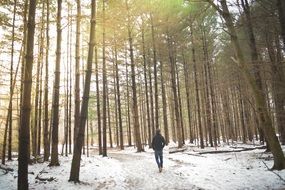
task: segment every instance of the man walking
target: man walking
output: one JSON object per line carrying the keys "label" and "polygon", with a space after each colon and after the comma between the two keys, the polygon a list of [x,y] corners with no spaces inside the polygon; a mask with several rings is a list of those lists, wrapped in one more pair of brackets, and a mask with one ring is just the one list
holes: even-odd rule
{"label": "man walking", "polygon": [[155,152],[155,157],[159,170],[159,172],[161,172],[163,167],[163,149],[166,143],[165,144],[165,140],[164,138],[161,134],[160,128],[156,130],[156,134],[153,138],[152,143],[152,147]]}

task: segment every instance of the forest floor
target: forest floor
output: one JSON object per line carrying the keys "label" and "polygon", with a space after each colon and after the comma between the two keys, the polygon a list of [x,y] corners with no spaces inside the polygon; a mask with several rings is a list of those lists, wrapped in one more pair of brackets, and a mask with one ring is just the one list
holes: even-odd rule
{"label": "forest floor", "polygon": [[[273,162],[271,153],[264,153],[265,149],[258,149],[239,152],[226,152],[229,151],[243,150],[245,148],[253,148],[253,145],[246,145],[240,144],[233,147],[225,146],[216,148],[206,148],[203,150],[193,146],[188,146],[183,152],[169,153],[176,150],[173,144],[165,148],[164,153],[164,170],[159,174],[154,158],[153,150],[146,148],[146,152],[136,153],[136,149],[129,147],[122,151],[115,149],[108,150],[108,157],[99,157],[96,147],[90,149],[90,157],[82,156],[80,175],[81,184],[76,184],[68,182],[71,164],[72,156],[60,156],[60,167],[48,167],[48,163],[38,163],[29,166],[29,177],[30,189],[69,189],[147,189],[248,189],[285,189],[285,171],[269,171],[268,168],[272,167]],[[4,170],[0,170],[0,189],[5,190],[16,189],[17,185],[17,160],[7,162],[7,167],[14,169],[5,174]],[[218,151],[227,151],[224,153],[212,153]],[[41,180],[46,179],[46,181]]]}

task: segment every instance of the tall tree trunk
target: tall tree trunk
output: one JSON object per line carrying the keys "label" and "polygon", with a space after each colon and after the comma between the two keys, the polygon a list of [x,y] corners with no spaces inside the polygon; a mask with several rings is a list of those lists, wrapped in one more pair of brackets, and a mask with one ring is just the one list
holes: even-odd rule
{"label": "tall tree trunk", "polygon": [[69,51],[71,37],[70,39],[70,18],[70,5],[67,1],[67,7],[68,11],[67,20],[68,24],[67,28],[67,32],[66,53],[66,64],[65,68],[66,74],[65,78],[66,82],[65,85],[66,90],[65,99],[65,121],[64,136],[65,154],[65,156],[68,156],[68,138],[69,120],[69,114],[70,112],[69,107],[69,103],[71,100],[69,98],[69,93],[70,95],[69,88],[69,83],[72,81],[69,81],[69,73],[70,75],[69,69],[71,64],[69,58],[70,56],[68,55],[72,52]]}
{"label": "tall tree trunk", "polygon": [[260,120],[262,124],[261,125],[263,131],[266,139],[274,158],[274,164],[272,169],[276,169],[280,170],[285,168],[285,158],[278,140],[273,128],[272,123],[268,111],[266,107],[266,102],[260,85],[254,76],[252,76],[246,64],[245,60],[237,35],[230,12],[229,12],[227,4],[225,0],[221,0],[221,4],[222,10],[213,3],[212,1],[208,0],[219,12],[224,19],[227,27],[229,31],[234,48],[237,58],[239,65],[243,71],[247,80],[249,83],[253,93],[257,108]]}
{"label": "tall tree trunk", "polygon": [[[68,139],[68,123],[69,109],[68,111],[69,98],[68,81],[68,59],[66,61],[65,70],[66,74],[65,79],[66,80],[65,87],[66,92],[65,95],[64,112],[65,116],[64,114],[64,139],[63,148],[65,145],[65,156],[68,156],[67,146],[69,145],[67,145]],[[67,48],[68,50],[68,46],[67,44]],[[66,40],[69,41],[69,39]],[[69,38],[68,36],[67,38]],[[68,52],[66,53],[68,54]],[[68,55],[66,56],[68,57]]]}
{"label": "tall tree trunk", "polygon": [[140,91],[139,93],[142,98],[140,100],[140,110],[141,126],[142,138],[142,142],[143,146],[147,144],[147,136],[146,138],[147,132],[146,132],[147,130],[146,121],[147,121],[146,117],[145,106],[145,97],[143,96],[143,92],[144,93],[142,89],[143,89],[143,85],[140,85]]}
{"label": "tall tree trunk", "polygon": [[[281,139],[280,140],[283,145],[284,143],[285,138],[284,140],[285,134],[284,136],[285,128],[285,116],[284,118],[285,112],[284,106],[285,100],[284,102],[285,95],[284,86],[285,78],[284,73],[282,67],[282,63],[278,55],[276,57],[273,42],[273,41],[269,35],[267,33],[266,37],[266,41],[268,53],[271,62],[270,67],[271,67],[272,79],[272,85],[273,99],[275,104],[276,118],[276,122],[279,133],[281,135]],[[276,45],[278,46],[277,42]]]}
{"label": "tall tree trunk", "polygon": [[216,148],[217,146],[217,140],[219,140],[218,127],[217,109],[216,102],[216,96],[214,90],[213,81],[212,72],[212,68],[210,66],[209,60],[208,58],[207,64],[209,75],[209,83],[210,87],[211,103],[212,112],[213,124],[213,130],[214,144]]}
{"label": "tall tree trunk", "polygon": [[[40,57],[38,56],[36,71],[36,82],[35,87],[36,85],[35,91],[34,108],[34,118],[32,120],[34,121],[32,125],[32,154],[35,158],[37,154],[36,150],[37,146],[37,142],[38,126],[38,104],[39,96],[38,98],[39,90],[39,82],[40,64]],[[39,49],[40,49],[40,44],[39,47],[38,45]],[[40,41],[39,38],[38,41]]]}
{"label": "tall tree trunk", "polygon": [[157,68],[157,60],[156,47],[155,36],[154,29],[153,18],[152,14],[150,14],[151,26],[152,38],[153,52],[154,76],[154,82],[155,90],[154,94],[155,98],[155,128],[158,129],[159,127],[159,113],[158,96],[158,89]]}
{"label": "tall tree trunk", "polygon": [[193,128],[191,116],[191,110],[190,93],[190,89],[189,85],[190,81],[189,76],[189,64],[186,60],[185,57],[183,50],[182,49],[183,66],[184,70],[185,86],[186,91],[187,107],[188,119],[189,131],[190,143],[193,143]]}
{"label": "tall tree trunk", "polygon": [[[101,155],[103,154],[102,147],[102,140],[101,123],[101,117],[100,100],[100,96],[99,79],[99,70],[98,66],[97,51],[97,47],[95,47],[95,61],[96,69],[95,67],[96,71],[96,94],[97,110],[97,118],[98,124],[97,122],[98,128],[98,141],[99,151],[99,155]],[[95,43],[96,45],[96,42]]]}
{"label": "tall tree trunk", "polygon": [[165,137],[166,145],[168,145],[169,141],[169,130],[168,128],[167,107],[166,95],[165,88],[163,72],[163,65],[162,60],[160,55],[160,71],[161,83],[162,95],[163,111],[163,121]]}
{"label": "tall tree trunk", "polygon": [[223,143],[228,143],[228,138],[227,133],[228,135],[226,128],[227,130],[227,127],[225,123],[226,123],[225,112],[224,108],[223,107],[223,102],[224,100],[222,98],[222,92],[221,88],[218,88],[219,95],[219,99],[218,101],[220,102],[219,107],[219,112],[218,114],[221,127],[221,132]]}
{"label": "tall tree trunk", "polygon": [[228,90],[226,88],[225,92],[222,92],[221,95],[221,99],[223,99],[222,105],[224,114],[224,122],[227,139],[231,139],[232,138],[231,127],[232,129],[231,124],[230,114],[229,101],[229,97],[225,94],[228,94]]}
{"label": "tall tree trunk", "polygon": [[37,155],[40,155],[41,145],[42,124],[42,87],[42,82],[43,64],[43,60],[44,54],[43,56],[44,42],[44,18],[45,2],[42,2],[42,13],[41,24],[40,41],[40,51],[39,60],[41,64],[40,63],[39,78],[39,97],[38,114],[38,126],[37,143],[37,151],[36,149]]}
{"label": "tall tree trunk", "polygon": [[[14,50],[15,32],[15,24],[16,8],[17,2],[18,1],[14,0],[13,21],[12,28],[12,40],[11,51],[11,55],[10,76],[10,99],[13,99],[12,87],[13,83],[13,68]],[[12,160],[12,120],[13,114],[12,107],[12,101],[11,104],[9,106],[10,117],[9,118],[9,130],[8,147],[8,160]]]}
{"label": "tall tree trunk", "polygon": [[[19,119],[20,121],[21,115],[21,110],[23,99],[23,81],[24,77],[25,61],[26,45],[23,45],[23,49],[22,54],[23,52],[24,56],[22,56],[21,73],[21,77],[20,94],[20,110]],[[25,0],[24,8],[23,19],[23,44],[27,44],[27,16],[29,7],[28,6],[29,1],[27,0]],[[30,146],[29,148],[29,152],[30,152]],[[29,158],[30,158],[30,154],[29,153]]]}
{"label": "tall tree trunk", "polygon": [[131,65],[131,72],[132,86],[133,102],[132,107],[133,105],[133,111],[134,127],[134,131],[136,139],[137,152],[141,152],[144,151],[143,147],[142,147],[139,123],[138,106],[137,99],[136,80],[135,65],[134,61],[133,48],[133,42],[131,30],[130,21],[130,16],[128,4],[127,0],[126,1],[127,14],[128,22],[127,20],[128,34],[129,48],[130,53]]}
{"label": "tall tree trunk", "polygon": [[26,46],[25,57],[24,69],[23,88],[22,97],[21,114],[19,134],[19,142],[18,171],[18,190],[28,190],[28,166],[29,156],[30,134],[30,123],[31,101],[31,94],[32,80],[33,58],[34,41],[35,23],[36,0],[29,0],[29,13],[27,27],[27,41],[25,42]]}
{"label": "tall tree trunk", "polygon": [[37,155],[40,155],[41,151],[41,147],[42,131],[42,92],[43,94],[42,88],[43,84],[42,86],[42,81],[43,65],[43,55],[41,59],[41,63],[42,61],[40,72],[40,84],[39,89],[40,87],[39,95],[39,99],[38,116],[38,122],[39,120],[38,127],[38,133],[37,138],[38,136],[37,143]]}
{"label": "tall tree trunk", "polygon": [[[118,105],[117,96],[117,92],[116,87],[117,89],[116,76],[115,65],[117,60],[116,60],[114,61],[113,62],[113,73],[114,79],[113,77],[114,87],[114,96],[115,112],[115,117],[113,117],[113,123],[115,124],[115,128],[116,132],[115,133],[116,145],[118,148],[120,144],[119,139],[119,132],[118,115]],[[114,54],[113,57],[114,59]]]}
{"label": "tall tree trunk", "polygon": [[[71,112],[72,108],[72,75],[72,67],[73,63],[72,58],[72,51],[73,35],[73,24],[72,20],[73,21],[72,17],[71,17],[69,22],[71,27],[70,34],[71,43],[69,45],[69,53],[70,51],[69,58],[70,65],[69,68],[69,101],[69,110],[68,129],[68,136],[69,154],[73,153],[72,152],[72,141],[71,126],[72,116]],[[71,15],[73,15],[72,8],[71,9]],[[70,7],[70,4],[69,5]]]}
{"label": "tall tree trunk", "polygon": [[[139,98],[139,103],[138,101],[139,106],[139,110],[140,126],[141,136],[142,146],[144,149],[145,141],[146,140],[144,134],[145,136],[145,130],[146,126],[145,123],[146,117],[145,119],[144,104],[144,98],[142,93],[142,89],[143,87],[144,86],[140,85],[138,87],[138,97],[142,97],[143,98]],[[140,81],[142,81],[141,76],[140,74],[138,77],[139,82]]]}
{"label": "tall tree trunk", "polygon": [[244,103],[244,115],[246,124],[248,127],[246,128],[248,136],[249,141],[253,142],[254,138],[253,140],[253,126],[251,122],[250,110],[249,109],[249,104],[246,100],[245,98]]}
{"label": "tall tree trunk", "polygon": [[205,103],[206,111],[205,109],[206,117],[206,124],[208,132],[209,138],[209,142],[211,147],[215,146],[214,145],[213,143],[212,132],[213,131],[212,129],[211,112],[210,108],[211,110],[210,100],[211,98],[209,90],[210,89],[209,84],[209,71],[207,67],[207,64],[205,48],[205,43],[203,42],[204,63],[203,67],[204,65],[205,85]]}
{"label": "tall tree trunk", "polygon": [[[255,37],[254,35],[251,17],[251,11],[247,0],[242,0],[241,2],[245,15],[246,19],[245,20],[247,32],[249,36],[249,41],[251,57],[254,71],[254,78],[256,82],[258,89],[261,93],[265,93],[265,91],[263,88],[261,76],[260,72],[260,68],[261,64],[259,59],[258,61],[258,54],[257,50]],[[282,134],[281,132],[281,138],[284,144],[285,144],[285,129]],[[270,116],[269,116],[272,126],[273,126],[272,120],[271,120]],[[270,108],[268,106],[268,113],[270,112]]]}
{"label": "tall tree trunk", "polygon": [[[82,150],[82,154],[85,155],[85,149],[86,141],[85,132],[83,138]],[[83,56],[82,56],[82,62],[83,64],[81,66],[80,70],[85,71],[86,73],[87,68],[86,64],[83,63],[84,62],[83,59],[84,60]],[[85,81],[84,82],[85,78],[84,74],[82,74],[82,81],[81,79],[82,83],[83,88],[84,87]],[[84,55],[85,55],[84,50],[84,48],[81,48],[82,51],[81,52],[82,55]],[[88,114],[87,112],[86,115]],[[79,128],[78,129],[79,131]],[[77,140],[77,137],[76,138]]]}
{"label": "tall tree trunk", "polygon": [[75,93],[75,97],[74,116],[74,135],[73,140],[74,146],[77,136],[77,134],[79,126],[79,122],[80,118],[79,119],[80,113],[80,44],[81,26],[81,0],[76,0],[77,7],[76,24],[76,35],[75,54],[75,85],[74,89]]}
{"label": "tall tree trunk", "polygon": [[81,157],[82,147],[84,139],[85,128],[86,124],[86,120],[88,112],[88,104],[89,100],[90,86],[92,70],[92,63],[94,50],[95,42],[94,37],[95,39],[95,35],[96,17],[95,19],[96,11],[96,0],[92,0],[91,7],[91,18],[90,22],[91,22],[90,32],[89,47],[88,52],[87,67],[85,80],[84,87],[80,117],[80,123],[77,137],[75,146],[74,147],[74,152],[71,167],[71,169],[69,181],[79,182],[80,161]]}
{"label": "tall tree trunk", "polygon": [[144,26],[144,22],[142,25],[142,46],[143,60],[144,74],[145,92],[146,100],[147,118],[148,137],[148,144],[150,149],[152,146],[151,126],[150,110],[149,105],[149,99],[148,88],[147,71],[147,61],[146,57],[145,42],[145,37]]}
{"label": "tall tree trunk", "polygon": [[60,72],[61,52],[61,45],[62,33],[61,22],[61,18],[62,0],[58,0],[57,2],[58,6],[57,15],[57,40],[56,55],[55,76],[53,92],[53,104],[52,113],[53,111],[52,118],[52,149],[50,166],[59,166],[58,153],[58,135],[59,115],[59,98],[60,78]]}
{"label": "tall tree trunk", "polygon": [[108,122],[109,138],[110,148],[113,148],[112,132],[111,127],[111,119],[110,106],[110,102],[109,91],[108,82],[106,85],[106,97],[107,95],[106,99],[107,103],[106,101],[107,110]]}
{"label": "tall tree trunk", "polygon": [[168,40],[167,38],[168,44],[169,58],[171,66],[171,73],[172,91],[174,99],[174,108],[176,123],[177,134],[178,140],[178,148],[181,148],[183,144],[182,136],[181,121],[182,118],[180,117],[179,108],[178,98],[177,91],[176,77],[175,75],[176,71],[175,66],[175,59],[173,53],[174,53],[173,50],[172,44],[173,42],[170,36],[168,34]]}
{"label": "tall tree trunk", "polygon": [[119,72],[117,56],[117,48],[115,45],[115,61],[116,79],[117,95],[117,100],[118,112],[119,126],[120,142],[120,149],[123,150],[124,148],[123,130],[122,121],[121,104],[121,99],[120,86],[119,73],[117,72]]}
{"label": "tall tree trunk", "polygon": [[94,128],[93,123],[94,122],[90,121],[90,125],[91,139],[91,143],[90,141],[92,147],[93,145],[94,147]]}
{"label": "tall tree trunk", "polygon": [[49,108],[48,99],[48,87],[49,77],[48,73],[49,63],[49,21],[49,10],[50,3],[49,5],[49,0],[47,0],[46,3],[47,8],[46,19],[46,57],[45,72],[45,76],[44,95],[44,124],[43,128],[44,146],[44,161],[48,161],[50,154],[50,149],[49,132],[48,128],[49,124],[49,119],[48,112]]}
{"label": "tall tree trunk", "polygon": [[86,134],[87,132],[86,137],[86,147],[87,157],[89,157],[89,115],[88,117],[89,110],[87,110],[86,126]]}
{"label": "tall tree trunk", "polygon": [[148,49],[148,68],[149,84],[149,89],[150,95],[149,93],[150,99],[150,110],[151,126],[151,139],[155,134],[155,117],[154,108],[153,91],[153,81],[152,76],[151,72],[152,73],[150,57],[150,53]]}
{"label": "tall tree trunk", "polygon": [[219,139],[218,134],[217,136],[218,131],[217,126],[218,126],[217,121],[218,120],[217,117],[216,103],[216,99],[214,91],[213,81],[212,72],[212,68],[210,62],[208,49],[208,45],[206,37],[205,31],[203,28],[203,48],[205,59],[206,69],[208,77],[209,85],[209,93],[210,97],[209,98],[211,103],[212,117],[213,122],[212,122],[214,143],[215,147],[217,147],[217,139]]}
{"label": "tall tree trunk", "polygon": [[241,134],[243,143],[246,143],[246,130],[245,126],[246,124],[245,125],[244,110],[244,101],[242,96],[241,87],[239,83],[238,92],[239,108],[240,114],[241,130],[242,131]]}
{"label": "tall tree trunk", "polygon": [[130,101],[129,88],[129,73],[128,69],[127,54],[127,50],[126,52],[125,58],[126,60],[126,74],[127,90],[127,118],[128,124],[127,122],[128,134],[128,145],[131,146],[132,146],[131,130],[130,111],[130,103],[129,99]]}
{"label": "tall tree trunk", "polygon": [[171,126],[172,134],[172,139],[176,144],[177,138],[176,132],[175,119],[175,112],[174,114],[175,110],[174,107],[173,103],[174,105],[173,97],[174,95],[172,94],[168,96],[169,98],[168,103],[169,101],[170,107],[170,112],[171,124],[172,128]]}
{"label": "tall tree trunk", "polygon": [[8,108],[8,112],[5,126],[4,135],[4,139],[2,151],[2,164],[5,164],[6,150],[7,137],[8,129],[9,129],[8,148],[8,160],[12,160],[11,150],[12,148],[12,115],[13,91],[13,68],[14,50],[15,32],[15,25],[16,7],[17,3],[16,0],[14,0],[13,22],[12,25],[12,40],[11,51],[10,70],[10,97]]}
{"label": "tall tree trunk", "polygon": [[39,153],[37,152],[38,148],[37,150],[38,145],[37,145],[40,132],[39,127],[41,121],[39,119],[39,102],[40,84],[40,75],[42,62],[43,52],[43,39],[44,25],[43,21],[44,15],[44,5],[43,3],[42,11],[42,15],[39,38],[39,51],[37,63],[36,85],[35,93],[34,112],[34,117],[33,132],[32,147],[33,156],[36,157]]}
{"label": "tall tree trunk", "polygon": [[234,117],[233,115],[234,131],[235,136],[234,140],[236,141],[240,140],[239,127],[239,120],[240,122],[239,118],[238,107],[239,103],[238,102],[238,98],[237,94],[236,87],[233,87],[231,91],[232,95],[232,106]]}
{"label": "tall tree trunk", "polygon": [[185,144],[185,136],[184,125],[183,118],[182,107],[182,103],[180,89],[180,82],[179,77],[178,64],[176,64],[175,67],[176,67],[175,69],[176,73],[177,89],[178,101],[179,107],[179,111],[181,126],[181,132],[182,144]]}
{"label": "tall tree trunk", "polygon": [[107,155],[107,99],[106,101],[107,96],[106,87],[107,89],[107,84],[106,67],[106,59],[105,50],[106,46],[105,41],[105,0],[103,0],[103,21],[102,19],[103,25],[103,42],[102,46],[103,60],[103,70],[102,68],[103,76],[103,112],[102,116],[103,122],[103,127],[102,125],[103,131],[103,154],[102,154],[105,158]]}
{"label": "tall tree trunk", "polygon": [[202,149],[204,148],[204,144],[203,133],[201,119],[200,101],[198,85],[198,78],[197,71],[196,58],[195,49],[193,29],[191,25],[191,34],[192,50],[193,68],[194,75],[195,87],[196,97],[197,115],[198,123],[199,133],[200,141],[200,145]]}
{"label": "tall tree trunk", "polygon": [[[4,136],[4,140],[2,150],[2,164],[5,165],[6,147],[7,136],[9,120],[10,118],[10,114],[13,114],[8,110],[8,113],[6,119],[5,129]],[[11,95],[9,101],[8,109],[10,107],[12,103],[12,100],[14,92],[16,81],[17,76],[20,63],[21,57],[22,55],[20,54],[18,65],[17,65],[14,78],[13,81]],[[8,154],[8,161],[9,159],[9,152]],[[22,47],[23,47],[22,45],[21,49],[22,51]]]}
{"label": "tall tree trunk", "polygon": [[[253,30],[251,15],[251,11],[247,0],[241,0],[241,4],[243,8],[245,14],[245,18],[244,20],[246,28],[246,31],[248,35],[249,41],[250,51],[252,64],[254,73],[253,78],[254,79],[256,84],[259,91],[259,93],[265,94],[265,89],[267,89],[263,87],[260,70],[260,66],[261,66],[260,60],[258,60],[258,54],[256,44],[256,42]],[[264,116],[260,115],[259,115],[261,122],[263,121],[262,117]],[[284,138],[284,132],[283,135],[281,133],[281,139]],[[266,102],[266,98],[263,99],[265,99],[264,101]],[[271,120],[270,116],[269,119]]]}

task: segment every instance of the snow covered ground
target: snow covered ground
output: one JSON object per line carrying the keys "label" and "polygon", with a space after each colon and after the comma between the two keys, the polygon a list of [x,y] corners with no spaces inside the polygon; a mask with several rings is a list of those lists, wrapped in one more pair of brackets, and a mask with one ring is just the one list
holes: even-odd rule
{"label": "snow covered ground", "polygon": [[[66,157],[60,157],[60,167],[47,167],[48,163],[29,165],[29,175],[30,189],[63,189],[77,189],[119,189],[202,189],[285,189],[285,171],[276,171],[272,172],[267,169],[266,164],[269,168],[273,166],[272,155],[264,152],[264,150],[254,150],[250,151],[213,154],[197,154],[202,150],[196,147],[188,147],[186,151],[177,153],[169,154],[169,150],[173,150],[171,146],[164,149],[164,169],[162,173],[159,173],[154,159],[153,150],[146,148],[146,152],[140,153],[136,153],[135,149],[131,147],[123,151],[112,149],[108,151],[108,157],[102,157],[93,149],[91,156],[87,157],[83,155],[81,163],[80,179],[83,183],[77,184],[68,182],[72,156]],[[17,161],[7,162],[7,167],[15,170],[6,174],[0,169],[0,189],[5,190],[16,189],[17,185]],[[35,178],[38,176],[41,178],[55,177],[55,180],[43,182]],[[217,150],[233,150],[232,148],[226,147],[219,147]],[[206,148],[202,151],[217,151],[212,148]]]}

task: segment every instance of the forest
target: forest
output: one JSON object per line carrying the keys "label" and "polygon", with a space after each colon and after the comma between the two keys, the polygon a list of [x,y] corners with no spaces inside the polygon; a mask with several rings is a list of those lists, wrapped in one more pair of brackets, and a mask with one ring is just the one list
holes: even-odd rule
{"label": "forest", "polygon": [[[280,189],[285,188],[285,36],[285,0],[75,0],[2,0],[0,7],[0,189],[117,189]],[[158,128],[167,142],[164,150],[165,168],[161,175],[157,174],[152,143]],[[226,170],[230,170],[224,182],[217,186],[214,177]],[[240,183],[251,179],[257,179],[257,183]],[[217,169],[226,162],[224,171]],[[144,168],[153,163],[153,170]],[[241,180],[233,179],[237,172]],[[236,168],[231,168],[234,162],[238,163]],[[214,182],[207,185],[207,180]],[[62,171],[62,176],[56,176]]]}

